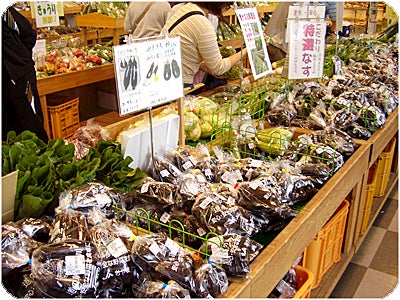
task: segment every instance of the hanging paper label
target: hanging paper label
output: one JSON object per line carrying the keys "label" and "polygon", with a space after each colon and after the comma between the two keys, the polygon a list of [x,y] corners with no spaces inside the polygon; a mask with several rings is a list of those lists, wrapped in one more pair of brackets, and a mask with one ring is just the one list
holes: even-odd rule
{"label": "hanging paper label", "polygon": [[157,39],[142,41],[137,41],[130,44],[120,45],[113,47],[114,57],[114,62],[118,94],[119,106],[119,114],[123,115],[160,105],[177,99],[183,96],[183,88],[180,45],[180,37],[173,38]]}
{"label": "hanging paper label", "polygon": [[238,18],[243,34],[244,39],[247,49],[251,68],[254,79],[256,80],[272,72],[272,65],[268,54],[263,32],[256,7],[249,8],[236,9],[235,12]]}
{"label": "hanging paper label", "polygon": [[59,13],[57,6],[57,2],[33,2],[35,15],[36,25],[37,28],[45,27],[60,26]]}
{"label": "hanging paper label", "polygon": [[289,38],[289,70],[288,79],[299,79],[322,78],[324,65],[325,43],[326,24],[324,20],[325,6],[289,6],[288,23],[288,30],[287,35]]}

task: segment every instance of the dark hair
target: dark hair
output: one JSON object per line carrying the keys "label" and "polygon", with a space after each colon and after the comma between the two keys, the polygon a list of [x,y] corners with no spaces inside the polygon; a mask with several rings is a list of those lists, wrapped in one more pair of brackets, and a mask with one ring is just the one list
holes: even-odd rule
{"label": "dark hair", "polygon": [[219,17],[222,17],[222,10],[225,8],[229,8],[232,4],[233,6],[234,2],[229,2],[225,1],[227,2],[193,2],[198,6],[206,9],[213,14]]}

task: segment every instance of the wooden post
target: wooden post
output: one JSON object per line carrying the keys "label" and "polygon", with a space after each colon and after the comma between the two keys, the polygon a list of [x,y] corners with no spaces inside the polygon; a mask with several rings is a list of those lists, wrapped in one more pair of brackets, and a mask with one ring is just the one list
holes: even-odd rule
{"label": "wooden post", "polygon": [[184,118],[184,111],[185,99],[186,98],[183,97],[179,98],[177,103],[178,105],[178,113],[180,118],[179,135],[179,146],[185,146],[185,138],[184,127],[185,123]]}

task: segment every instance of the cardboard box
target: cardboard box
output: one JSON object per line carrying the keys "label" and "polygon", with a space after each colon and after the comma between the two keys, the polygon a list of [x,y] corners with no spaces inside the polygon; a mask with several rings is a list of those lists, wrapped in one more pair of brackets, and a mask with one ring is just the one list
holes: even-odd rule
{"label": "cardboard box", "polygon": [[13,221],[14,217],[14,206],[16,191],[18,175],[18,171],[14,171],[14,172],[8,174],[2,177],[2,222],[3,224],[8,222],[9,221]]}

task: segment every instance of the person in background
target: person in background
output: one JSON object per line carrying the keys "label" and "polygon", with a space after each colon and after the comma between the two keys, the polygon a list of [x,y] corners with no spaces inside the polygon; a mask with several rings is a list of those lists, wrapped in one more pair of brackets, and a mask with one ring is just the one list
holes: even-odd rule
{"label": "person in background", "polygon": [[133,1],[130,4],[126,13],[124,21],[124,29],[126,33],[132,34],[132,38],[138,38],[155,36],[159,35],[167,19],[168,14],[171,9],[171,7],[169,3],[165,1],[153,2],[137,2]]}
{"label": "person in background", "polygon": [[193,85],[194,81],[194,76],[199,69],[204,71],[217,77],[231,69],[234,65],[240,61],[241,57],[247,55],[247,48],[227,58],[222,58],[217,41],[217,36],[213,25],[207,17],[209,13],[221,18],[223,13],[234,2],[190,2],[179,6],[175,11],[168,19],[161,33],[167,34],[171,37],[179,36],[181,43],[182,77],[183,77],[184,87],[189,87]]}
{"label": "person in background", "polygon": [[336,34],[336,21],[337,7],[336,2],[324,1],[320,2],[317,2],[321,5],[325,5],[325,17],[326,19],[329,18],[331,22],[330,26],[331,26],[330,30],[330,34]]}
{"label": "person in background", "polygon": [[18,134],[26,130],[33,132],[42,140],[47,143],[48,141],[48,136],[43,126],[43,114],[37,87],[35,64],[32,57],[32,52],[36,42],[36,33],[27,19],[23,16],[14,8],[11,6],[2,14],[2,140],[6,140],[8,131],[14,131]]}

